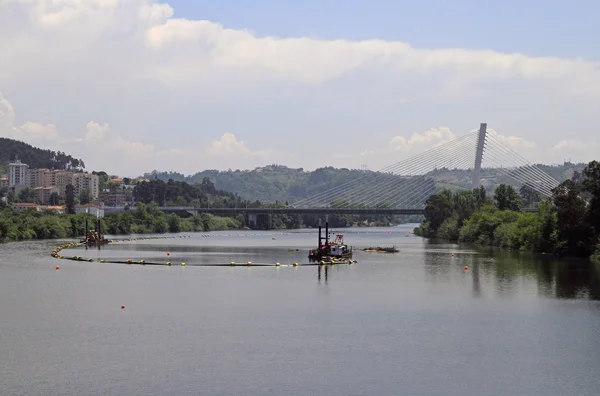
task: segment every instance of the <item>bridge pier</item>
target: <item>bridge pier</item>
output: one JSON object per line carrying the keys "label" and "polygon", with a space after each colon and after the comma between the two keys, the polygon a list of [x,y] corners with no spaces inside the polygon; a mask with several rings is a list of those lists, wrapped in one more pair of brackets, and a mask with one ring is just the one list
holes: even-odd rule
{"label": "bridge pier", "polygon": [[480,186],[480,181],[481,167],[485,145],[486,136],[487,132],[487,123],[481,123],[480,126],[477,142],[475,161],[472,179],[472,188],[476,188]]}
{"label": "bridge pier", "polygon": [[249,228],[255,229],[257,226],[257,214],[255,213],[248,213],[248,224]]}

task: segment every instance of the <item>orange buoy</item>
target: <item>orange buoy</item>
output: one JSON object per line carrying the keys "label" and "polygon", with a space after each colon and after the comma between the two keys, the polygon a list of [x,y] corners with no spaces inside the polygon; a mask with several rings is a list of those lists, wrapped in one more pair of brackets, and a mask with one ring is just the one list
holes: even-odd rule
{"label": "orange buoy", "polygon": [[456,255],[453,253],[450,255],[453,257]]}
{"label": "orange buoy", "polygon": [[468,266],[466,266],[464,268],[466,272],[468,270]]}
{"label": "orange buoy", "polygon": [[61,269],[60,268],[57,264],[56,269],[57,270]]}

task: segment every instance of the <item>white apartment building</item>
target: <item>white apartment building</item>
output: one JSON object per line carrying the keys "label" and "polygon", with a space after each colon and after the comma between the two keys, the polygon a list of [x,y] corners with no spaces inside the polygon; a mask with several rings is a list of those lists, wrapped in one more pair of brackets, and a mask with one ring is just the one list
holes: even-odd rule
{"label": "white apartment building", "polygon": [[26,164],[20,162],[20,160],[16,160],[15,162],[8,164],[8,187],[21,186],[29,186],[29,166]]}
{"label": "white apartment building", "polygon": [[87,213],[92,215],[98,218],[103,218],[104,216],[104,208],[93,204],[88,204],[84,205],[76,205],[75,210],[77,214],[82,213]]}
{"label": "white apartment building", "polygon": [[89,194],[91,200],[97,200],[99,196],[99,176],[97,175],[86,173],[74,173],[72,177],[72,184],[74,188],[75,195],[78,196],[82,191],[87,190]]}

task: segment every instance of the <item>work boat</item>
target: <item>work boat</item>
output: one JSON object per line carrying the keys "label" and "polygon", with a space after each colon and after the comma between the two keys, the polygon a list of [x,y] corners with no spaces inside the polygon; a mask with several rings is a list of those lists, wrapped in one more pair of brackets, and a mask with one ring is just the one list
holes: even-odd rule
{"label": "work boat", "polygon": [[85,224],[85,235],[84,239],[79,242],[83,244],[87,247],[91,246],[96,246],[100,247],[102,245],[108,244],[109,240],[105,239],[101,232],[101,222],[98,217],[97,223],[97,227],[95,231],[88,231],[88,223],[87,218]]}
{"label": "work boat", "polygon": [[319,260],[335,258],[351,258],[353,253],[353,248],[344,243],[344,238],[343,234],[336,234],[336,238],[333,242],[329,241],[329,233],[328,224],[326,221],[325,232],[325,237],[322,237],[321,232],[321,226],[319,226],[319,232],[318,245],[317,249],[310,249],[308,257],[311,260]]}

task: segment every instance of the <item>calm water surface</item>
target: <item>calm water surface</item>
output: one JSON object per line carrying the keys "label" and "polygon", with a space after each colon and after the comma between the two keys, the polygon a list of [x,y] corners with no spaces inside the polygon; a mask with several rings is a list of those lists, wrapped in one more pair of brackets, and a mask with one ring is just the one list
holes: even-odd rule
{"label": "calm water surface", "polygon": [[164,262],[186,262],[186,267],[89,263],[51,259],[48,252],[60,242],[50,241],[0,245],[0,395],[479,395],[600,395],[600,269],[586,263],[429,242],[408,234],[413,225],[392,228],[344,230],[346,241],[356,247],[396,245],[400,254],[356,253],[357,264],[333,266],[319,272],[319,266],[280,267],[214,267],[207,264],[251,261],[255,263],[306,263],[307,250],[316,244],[315,231],[287,232],[218,232],[184,238],[119,243],[100,250],[80,250],[64,253],[111,260],[131,259]]}

